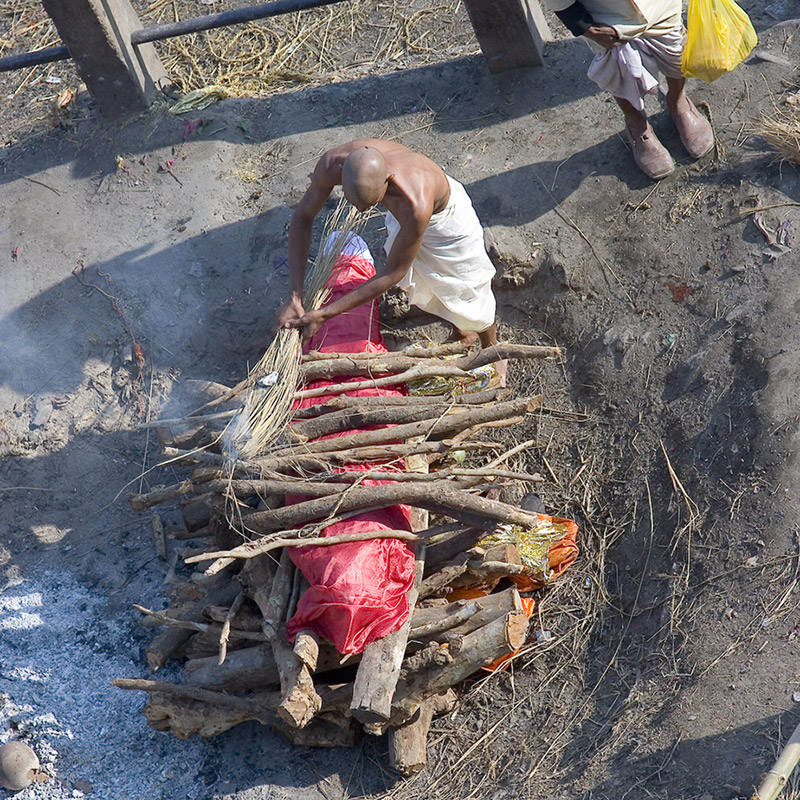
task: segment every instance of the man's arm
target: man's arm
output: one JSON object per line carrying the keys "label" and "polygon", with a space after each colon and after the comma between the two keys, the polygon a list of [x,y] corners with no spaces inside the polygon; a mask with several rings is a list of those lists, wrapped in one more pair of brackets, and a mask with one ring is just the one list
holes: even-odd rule
{"label": "man's arm", "polygon": [[398,283],[407,272],[421,245],[422,239],[430,214],[425,218],[424,214],[419,217],[410,215],[405,223],[401,222],[400,230],[387,257],[386,267],[379,273],[336,301],[317,310],[306,313],[299,318],[290,320],[285,327],[301,327],[304,338],[312,337],[323,323],[329,319],[373,300]]}
{"label": "man's arm", "polygon": [[305,312],[302,301],[303,290],[306,267],[309,255],[314,219],[324,206],[335,184],[329,174],[330,169],[326,166],[324,156],[315,169],[311,183],[292,215],[288,236],[289,298],[278,312],[276,328],[290,327],[288,323],[303,316]]}

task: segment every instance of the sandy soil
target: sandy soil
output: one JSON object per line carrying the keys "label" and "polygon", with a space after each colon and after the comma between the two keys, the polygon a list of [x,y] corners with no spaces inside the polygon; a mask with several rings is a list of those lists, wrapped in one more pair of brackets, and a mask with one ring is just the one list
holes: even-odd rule
{"label": "sandy soil", "polygon": [[[590,55],[579,42],[552,42],[545,68],[490,77],[477,56],[255,100],[227,100],[199,113],[199,127],[158,110],[118,127],[100,122],[84,97],[65,123],[34,135],[9,136],[0,156],[2,310],[0,320],[0,569],[0,741],[23,736],[36,744],[53,779],[18,798],[337,798],[349,796],[487,798],[729,798],[747,795],[797,721],[798,537],[796,299],[800,285],[796,247],[777,255],[745,209],[762,205],[765,225],[798,231],[799,169],[774,163],[753,129],[795,81],[800,46],[796,22],[773,26],[759,3],[760,47],[779,62],[755,59],[711,85],[691,85],[693,98],[709,103],[721,148],[697,165],[688,160],[657,98],[652,98],[653,125],[680,164],[674,176],[652,185],[631,164],[614,107],[584,76]],[[550,512],[574,516],[581,523],[586,563],[550,600],[541,626],[557,634],[549,652],[469,696],[457,716],[440,722],[429,768],[417,780],[398,784],[383,769],[385,743],[369,740],[350,752],[295,751],[266,729],[246,724],[212,741],[181,742],[146,728],[140,699],[108,687],[112,677],[146,675],[142,651],[148,638],[130,603],[158,604],[164,585],[181,573],[180,542],[171,542],[166,563],[153,554],[150,517],[129,511],[124,493],[173,481],[172,469],[156,469],[155,442],[135,425],[161,408],[184,378],[236,382],[269,341],[272,314],[285,293],[285,228],[316,158],[328,146],[357,136],[393,137],[431,156],[465,185],[509,265],[497,288],[501,334],[511,340],[562,344],[566,363],[511,376],[518,386],[539,381],[556,408],[586,412],[583,422],[536,423],[544,445],[529,457],[551,479],[542,494]],[[557,652],[590,614],[588,634],[567,666]],[[417,336],[427,319],[387,320],[389,338]],[[376,220],[366,236],[378,252],[383,232]]]}

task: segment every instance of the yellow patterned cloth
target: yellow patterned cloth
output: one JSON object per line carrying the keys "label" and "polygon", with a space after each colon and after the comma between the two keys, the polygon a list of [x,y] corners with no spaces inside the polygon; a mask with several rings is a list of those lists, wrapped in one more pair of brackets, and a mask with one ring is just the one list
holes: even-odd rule
{"label": "yellow patterned cloth", "polygon": [[503,524],[479,541],[479,546],[485,549],[496,545],[511,544],[516,547],[523,565],[530,571],[531,577],[543,583],[548,582],[552,576],[549,551],[552,546],[566,537],[575,526],[572,521],[556,519],[541,514],[538,522],[533,528],[514,524]]}
{"label": "yellow patterned cloth", "polygon": [[465,377],[447,377],[437,376],[408,381],[407,386],[410,395],[425,396],[444,395],[448,394],[456,396],[471,392],[476,392],[488,388],[493,379],[498,376],[494,365],[490,364],[470,370]]}

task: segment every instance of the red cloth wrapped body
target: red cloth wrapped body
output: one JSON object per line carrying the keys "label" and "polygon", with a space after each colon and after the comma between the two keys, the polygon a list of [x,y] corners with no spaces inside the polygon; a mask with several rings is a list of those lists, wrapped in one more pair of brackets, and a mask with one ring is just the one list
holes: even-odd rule
{"label": "red cloth wrapped body", "polygon": [[[288,621],[287,632],[291,641],[302,629],[310,629],[319,636],[330,639],[341,654],[359,653],[371,642],[400,628],[409,615],[407,593],[413,581],[413,551],[407,543],[396,539],[380,539],[322,547],[289,548],[291,559],[309,582],[310,587],[299,600],[295,615]],[[386,352],[377,318],[377,300],[328,320],[306,345],[306,349],[327,352]],[[323,536],[382,529],[411,530],[410,508],[398,505],[354,516],[325,528]],[[327,284],[331,290],[329,304],[375,275],[374,265],[369,257],[341,255]],[[404,387],[364,389],[346,393],[350,396],[405,395]],[[325,402],[328,396],[300,400],[295,406],[300,408]],[[375,470],[380,464],[350,465],[347,469]],[[329,380],[310,383],[307,389],[329,384]],[[305,498],[287,495],[287,503],[295,503]],[[366,480],[361,485],[379,485],[382,481]]]}

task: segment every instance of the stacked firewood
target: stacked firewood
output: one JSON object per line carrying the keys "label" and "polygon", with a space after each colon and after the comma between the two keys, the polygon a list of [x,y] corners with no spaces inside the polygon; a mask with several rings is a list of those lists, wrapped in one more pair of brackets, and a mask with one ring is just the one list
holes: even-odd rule
{"label": "stacked firewood", "polygon": [[[205,404],[190,415],[156,422],[165,458],[191,470],[188,479],[128,498],[135,511],[177,500],[185,527],[165,531],[158,515],[153,516],[157,552],[165,553],[165,537],[195,541],[183,554],[186,563],[201,565],[188,581],[173,586],[171,603],[163,612],[137,606],[149,624],[164,626],[146,650],[150,669],[155,672],[171,658],[184,659],[184,683],[119,679],[116,686],[149,692],[145,713],[150,726],[182,736],[213,736],[249,719],[274,727],[293,743],[318,746],[351,745],[362,732],[388,735],[391,765],[402,774],[414,774],[426,764],[426,734],[433,716],[454,708],[456,686],[473,673],[522,647],[528,633],[528,618],[513,579],[532,575],[513,545],[476,546],[486,535],[504,525],[532,527],[539,516],[497,499],[499,486],[512,480],[531,484],[542,477],[509,469],[508,460],[518,453],[480,435],[488,429],[515,425],[541,406],[541,396],[512,399],[510,390],[499,388],[470,389],[471,369],[502,359],[554,357],[558,348],[501,345],[469,355],[461,344],[386,354],[306,354],[301,369],[303,383],[334,381],[322,388],[298,390],[297,399],[325,395],[325,402],[296,411],[281,440],[258,458],[245,462],[226,450],[220,428],[237,413],[247,381],[232,389],[204,384]],[[401,629],[368,645],[361,653],[342,657],[329,642],[304,629],[290,645],[285,630],[307,583],[289,558],[289,548],[326,545],[378,537],[403,539],[414,547],[414,584],[408,595],[410,616]],[[412,532],[391,529],[322,537],[326,526],[368,510],[398,505],[412,506]],[[445,394],[396,397],[351,397],[343,394],[356,388],[433,380],[444,381]],[[471,599],[452,600],[454,590],[478,586],[490,593]],[[293,504],[283,504],[286,494],[306,498]],[[365,478],[383,481],[381,485],[359,486]],[[382,465],[365,472],[364,462]]]}

